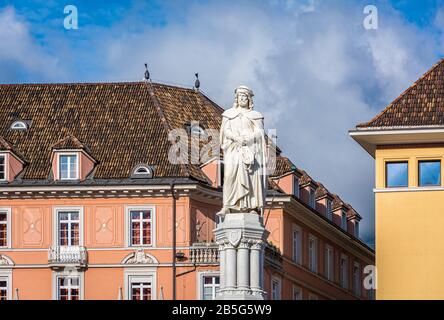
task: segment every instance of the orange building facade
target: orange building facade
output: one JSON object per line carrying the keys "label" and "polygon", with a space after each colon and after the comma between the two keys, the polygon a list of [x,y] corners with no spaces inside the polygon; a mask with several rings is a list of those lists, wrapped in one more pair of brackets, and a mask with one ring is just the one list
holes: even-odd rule
{"label": "orange building facade", "polygon": [[[222,109],[198,91],[145,82],[116,84],[0,85],[0,299],[93,300],[215,299],[219,286],[219,263],[217,246],[214,242],[215,214],[221,209],[223,165],[219,157],[193,164],[172,164],[168,157],[172,142],[168,138],[168,130],[181,128],[189,135],[209,129],[219,129]],[[270,234],[266,247],[264,281],[268,299],[373,299],[373,292],[363,287],[364,267],[374,264],[374,252],[359,239],[360,216],[353,208],[297,167],[277,148],[276,169],[270,176],[264,223]],[[189,125],[193,121],[199,121],[199,131]]]}

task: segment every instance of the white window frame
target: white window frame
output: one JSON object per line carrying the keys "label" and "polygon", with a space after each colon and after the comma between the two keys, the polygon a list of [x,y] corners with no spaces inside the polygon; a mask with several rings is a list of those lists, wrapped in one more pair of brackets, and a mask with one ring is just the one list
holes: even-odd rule
{"label": "white window frame", "polygon": [[84,300],[84,272],[72,271],[74,272],[66,271],[59,272],[54,270],[52,278],[52,284],[53,300],[58,300],[60,299],[59,294],[59,289],[58,282],[59,278],[72,277],[70,278],[78,277],[79,279],[79,300]]}
{"label": "white window frame", "polygon": [[[197,275],[197,282],[198,294],[198,298],[199,300],[203,300],[204,296],[204,285],[205,287],[204,281],[204,277],[219,277],[219,291],[220,289],[220,274],[219,272],[211,271],[204,271],[202,272],[198,272]],[[215,298],[217,298],[217,292],[214,293],[216,294]],[[216,287],[215,284],[214,287]]]}
{"label": "white window frame", "polygon": [[332,202],[333,201],[327,198],[326,201],[326,216],[331,222],[333,218]]}
{"label": "white window frame", "polygon": [[[348,258],[346,255],[342,254],[340,260],[340,286],[344,289],[348,290],[349,286],[349,262]],[[345,270],[342,265],[342,261],[345,261]],[[345,276],[344,274],[345,272]]]}
{"label": "white window frame", "polygon": [[[300,226],[293,224],[292,235],[292,247],[293,251],[292,252],[293,262],[297,263],[298,264],[302,264],[302,247],[303,249],[302,242],[302,229]],[[295,232],[298,232],[298,237],[297,242],[295,247]]]}
{"label": "white window frame", "polygon": [[124,284],[125,288],[124,293],[124,300],[131,300],[132,295],[131,288],[132,288],[131,284],[135,281],[151,280],[151,300],[157,300],[157,273],[155,267],[147,267],[143,268],[126,268],[124,271]]}
{"label": "white window frame", "polygon": [[[282,279],[276,276],[272,276],[271,279],[271,300],[282,300]],[[279,296],[275,297],[275,292],[273,284],[276,283],[278,284],[278,289],[279,289],[277,293],[278,295]]]}
{"label": "white window frame", "polygon": [[[299,300],[303,300],[302,292],[302,288],[296,285],[293,285],[292,296],[293,300]],[[296,298],[295,296],[297,292],[299,294],[299,298],[297,299]]]}
{"label": "white window frame", "polygon": [[0,158],[3,158],[4,160],[4,178],[0,178],[1,183],[2,182],[6,182],[8,179],[8,169],[9,171],[8,164],[8,155],[4,153],[2,153],[1,155],[0,153]]}
{"label": "white window frame", "polygon": [[58,216],[59,218],[59,213],[66,212],[70,212],[77,211],[79,214],[79,245],[77,246],[83,246],[84,244],[84,208],[82,207],[55,207],[53,213],[53,245],[56,246],[63,246],[61,245],[60,245],[59,236],[60,226]]}
{"label": "white window frame", "polygon": [[342,212],[341,217],[341,228],[346,231],[347,231],[347,214],[345,210],[340,211]]}
{"label": "white window frame", "polygon": [[[361,285],[362,278],[361,273],[361,267],[359,263],[358,262],[354,262],[353,267],[353,288],[352,288],[355,295],[360,297],[361,295],[362,288]],[[358,272],[359,273],[355,274],[356,267],[358,271]],[[357,279],[356,277],[357,275]]]}
{"label": "white window frame", "polygon": [[315,194],[316,190],[310,187],[309,190],[309,206],[314,209],[316,208],[316,203]]}
{"label": "white window frame", "polygon": [[[80,172],[80,157],[78,152],[57,152],[57,174],[58,180],[64,181],[68,181],[79,180]],[[77,160],[76,163],[76,176],[74,177],[70,177],[70,166],[68,163],[68,178],[62,178],[61,175],[61,157],[64,156],[75,156]]]}
{"label": "white window frame", "polygon": [[[126,245],[128,248],[132,248],[137,247],[137,248],[144,247],[156,247],[156,213],[155,206],[151,205],[131,205],[125,207],[125,233]],[[151,244],[135,245],[132,244],[131,233],[131,217],[130,213],[133,209],[134,211],[143,210],[151,210]]]}
{"label": "white window frame", "polygon": [[295,175],[293,175],[293,195],[298,198],[300,197],[299,179],[300,178]]}
{"label": "white window frame", "polygon": [[[309,268],[311,272],[317,273],[318,271],[318,240],[315,236],[310,234],[309,237],[308,245],[309,261]],[[310,246],[312,242],[314,244],[313,251]]]}
{"label": "white window frame", "polygon": [[6,213],[7,216],[6,221],[7,229],[6,227],[7,237],[7,242],[6,246],[0,246],[0,248],[6,249],[7,248],[11,248],[11,238],[12,240],[11,233],[11,216],[12,218],[11,212],[11,208],[9,207],[1,207],[0,209],[0,213]]}
{"label": "white window frame", "polygon": [[18,120],[18,121],[13,122],[10,128],[10,129],[15,130],[26,130],[28,129],[28,125],[23,121]]}
{"label": "white window frame", "polygon": [[5,280],[7,283],[7,288],[6,286],[7,294],[7,300],[11,300],[13,299],[12,286],[12,269],[4,270],[6,269],[0,269],[0,280]]}
{"label": "white window frame", "polygon": [[330,281],[334,281],[334,251],[333,247],[327,244],[325,246],[324,269],[326,279]]}

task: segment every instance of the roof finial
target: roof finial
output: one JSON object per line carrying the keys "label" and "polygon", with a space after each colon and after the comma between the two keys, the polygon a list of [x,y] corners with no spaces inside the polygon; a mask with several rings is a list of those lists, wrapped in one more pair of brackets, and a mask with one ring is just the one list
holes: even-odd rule
{"label": "roof finial", "polygon": [[145,63],[145,70],[146,68],[144,75],[144,81],[150,81],[150,74],[149,72],[147,63]]}
{"label": "roof finial", "polygon": [[195,81],[195,87],[196,91],[199,91],[200,85],[199,74],[197,73],[195,73],[196,80]]}

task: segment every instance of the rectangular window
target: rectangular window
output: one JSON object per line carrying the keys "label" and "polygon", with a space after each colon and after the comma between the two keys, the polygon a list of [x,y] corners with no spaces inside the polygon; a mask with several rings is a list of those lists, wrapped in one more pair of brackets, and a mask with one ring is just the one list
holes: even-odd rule
{"label": "rectangular window", "polygon": [[342,211],[341,220],[341,228],[346,231],[347,231],[347,213],[344,211]]}
{"label": "rectangular window", "polygon": [[80,215],[79,211],[58,211],[58,246],[79,246],[80,242]]}
{"label": "rectangular window", "polygon": [[57,284],[58,300],[79,300],[80,298],[80,278],[78,277],[61,277],[57,278]]}
{"label": "rectangular window", "polygon": [[273,279],[272,282],[272,300],[281,300],[281,281],[278,279]]}
{"label": "rectangular window", "polygon": [[316,201],[315,200],[315,190],[311,188],[310,187],[309,196],[309,205],[311,208],[315,208]]}
{"label": "rectangular window", "polygon": [[295,176],[293,178],[293,195],[298,198],[299,198],[300,193],[299,184],[299,178]]}
{"label": "rectangular window", "polygon": [[74,154],[72,155],[60,155],[59,158],[59,178],[62,180],[74,180],[79,179],[78,172],[78,156]]}
{"label": "rectangular window", "polygon": [[419,161],[418,167],[419,173],[419,186],[437,186],[441,185],[441,160],[435,160],[431,161],[427,160],[428,161]]}
{"label": "rectangular window", "polygon": [[0,211],[0,247],[7,247],[8,245],[8,212]]}
{"label": "rectangular window", "polygon": [[203,276],[202,279],[202,299],[205,300],[215,300],[220,287],[220,280],[219,276]]}
{"label": "rectangular window", "polygon": [[317,272],[317,259],[318,261],[317,252],[317,240],[315,237],[311,236],[309,238],[309,269],[313,272]]}
{"label": "rectangular window", "polygon": [[293,300],[302,300],[302,289],[300,287],[294,286],[293,287]]}
{"label": "rectangular window", "polygon": [[327,245],[325,248],[325,256],[324,260],[325,264],[325,276],[328,280],[333,281],[334,275],[334,258],[333,253],[334,255],[333,249],[332,247]]}
{"label": "rectangular window", "polygon": [[348,289],[348,261],[347,257],[343,256],[342,256],[340,260],[340,283],[343,289]]}
{"label": "rectangular window", "polygon": [[355,295],[360,296],[361,294],[361,274],[360,265],[357,263],[355,263],[353,269],[353,293],[354,291]]}
{"label": "rectangular window", "polygon": [[152,210],[148,209],[138,210],[133,209],[129,211],[130,221],[130,225],[131,245],[135,246],[146,245],[152,245],[152,236],[151,232],[152,220]]}
{"label": "rectangular window", "polygon": [[152,283],[151,278],[147,278],[135,277],[131,279],[130,287],[131,299],[132,300],[138,300],[136,301],[145,300],[151,300],[152,298]]}
{"label": "rectangular window", "polygon": [[333,215],[332,208],[332,201],[329,199],[327,199],[326,202],[326,215],[329,220],[332,220]]}
{"label": "rectangular window", "polygon": [[300,227],[294,226],[293,229],[293,261],[296,263],[301,264],[302,260],[302,231]]}
{"label": "rectangular window", "polygon": [[7,300],[8,298],[8,279],[6,278],[0,278],[0,301]]}
{"label": "rectangular window", "polygon": [[0,180],[6,180],[6,162],[5,155],[0,155]]}
{"label": "rectangular window", "polygon": [[408,187],[408,162],[387,162],[386,165],[386,187],[390,188],[391,187]]}

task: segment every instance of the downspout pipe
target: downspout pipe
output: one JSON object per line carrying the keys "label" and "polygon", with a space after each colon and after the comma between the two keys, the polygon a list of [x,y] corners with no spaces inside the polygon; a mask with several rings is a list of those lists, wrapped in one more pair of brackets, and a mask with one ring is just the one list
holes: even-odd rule
{"label": "downspout pipe", "polygon": [[177,240],[176,221],[176,214],[177,216],[176,209],[176,203],[177,197],[174,190],[175,186],[175,184],[173,181],[170,185],[171,192],[172,198],[172,242],[173,246],[172,253],[172,300],[176,300],[177,293],[176,290],[176,276],[177,270],[176,265],[177,243],[176,245]]}

